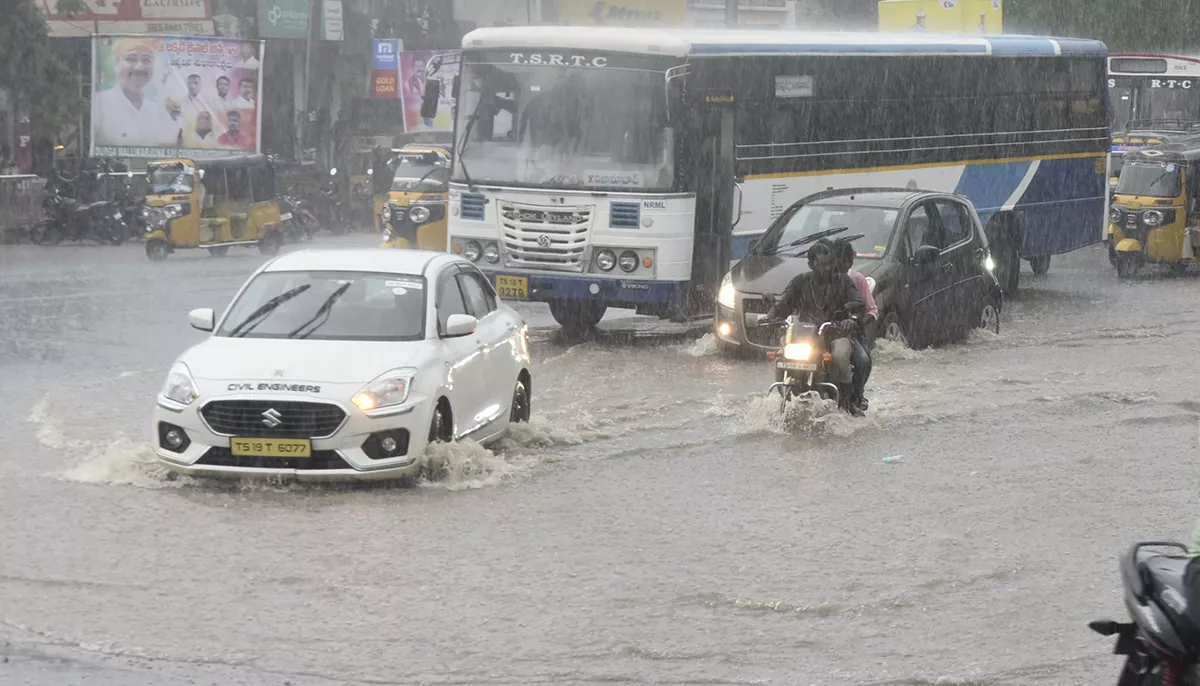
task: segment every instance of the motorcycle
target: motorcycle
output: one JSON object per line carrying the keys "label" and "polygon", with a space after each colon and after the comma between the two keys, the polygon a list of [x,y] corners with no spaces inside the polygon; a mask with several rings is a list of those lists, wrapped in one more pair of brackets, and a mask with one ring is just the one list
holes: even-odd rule
{"label": "motorcycle", "polygon": [[316,220],[300,201],[286,194],[279,197],[280,213],[280,219],[283,224],[285,238],[290,242],[299,242],[303,240],[311,241],[313,237],[313,231],[316,224]]}
{"label": "motorcycle", "polygon": [[[1120,560],[1125,605],[1134,621],[1124,623],[1107,619],[1090,622],[1088,627],[1100,635],[1117,637],[1113,654],[1124,655],[1126,659],[1118,680],[1118,686],[1200,686],[1200,627],[1194,626],[1188,617],[1188,590],[1185,581],[1185,572],[1190,560],[1187,547],[1176,542],[1140,542],[1131,546]],[[1165,554],[1148,548],[1171,548],[1179,550],[1181,554]]]}
{"label": "motorcycle", "polygon": [[112,202],[106,201],[80,204],[74,198],[66,197],[55,187],[46,192],[43,201],[44,219],[34,226],[30,233],[31,242],[41,245],[61,243],[66,240],[78,242],[89,239],[100,243],[121,244],[123,231],[118,225],[121,221],[121,214]]}
{"label": "motorcycle", "polygon": [[772,356],[775,362],[775,380],[768,390],[768,395],[777,392],[785,402],[809,392],[815,392],[823,399],[836,401],[840,406],[844,404],[838,384],[833,381],[833,359],[831,351],[835,331],[835,322],[849,318],[858,321],[862,313],[862,305],[856,303],[835,314],[833,320],[818,324],[802,321],[795,315],[789,316],[784,322],[760,320],[757,326],[786,326],[781,339],[780,349]]}

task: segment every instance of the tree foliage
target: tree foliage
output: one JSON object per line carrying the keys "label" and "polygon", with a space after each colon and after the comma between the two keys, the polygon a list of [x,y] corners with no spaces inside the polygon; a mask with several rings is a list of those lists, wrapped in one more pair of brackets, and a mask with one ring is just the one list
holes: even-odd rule
{"label": "tree foliage", "polygon": [[[8,90],[20,111],[29,114],[37,127],[46,132],[55,131],[71,121],[82,106],[77,78],[53,49],[46,21],[38,5],[32,0],[0,0],[0,87]],[[68,14],[83,10],[81,0],[59,0],[59,11]]]}
{"label": "tree foliage", "polygon": [[1111,52],[1161,52],[1175,54],[1200,54],[1200,0],[1004,0],[1004,32],[1096,38],[1105,42]]}

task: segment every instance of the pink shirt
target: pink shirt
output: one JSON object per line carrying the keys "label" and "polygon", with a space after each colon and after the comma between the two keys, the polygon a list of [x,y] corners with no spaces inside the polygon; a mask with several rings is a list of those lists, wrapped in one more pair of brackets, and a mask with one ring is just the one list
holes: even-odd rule
{"label": "pink shirt", "polygon": [[854,270],[850,270],[849,275],[854,283],[864,303],[867,313],[878,319],[879,314],[878,309],[865,276]]}

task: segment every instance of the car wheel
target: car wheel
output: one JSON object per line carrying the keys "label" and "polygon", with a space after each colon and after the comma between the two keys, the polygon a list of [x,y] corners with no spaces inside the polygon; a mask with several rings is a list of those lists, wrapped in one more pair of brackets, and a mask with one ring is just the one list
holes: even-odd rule
{"label": "car wheel", "polygon": [[1140,267],[1140,256],[1134,253],[1121,252],[1117,254],[1116,267],[1117,275],[1119,279],[1128,279],[1134,277],[1137,273]]}
{"label": "car wheel", "polygon": [[1035,275],[1043,275],[1047,273],[1049,269],[1051,260],[1051,256],[1047,255],[1030,259],[1031,269]]}
{"label": "car wheel", "polygon": [[453,441],[453,426],[452,417],[444,400],[438,402],[434,410],[428,439],[430,443],[446,443]]}
{"label": "car wheel", "polygon": [[166,260],[170,252],[169,246],[165,240],[161,239],[152,239],[146,243],[145,250],[148,258],[154,262],[160,262]]}
{"label": "car wheel", "polygon": [[258,241],[258,246],[259,252],[265,256],[274,256],[280,251],[283,241],[279,231],[272,231]]}
{"label": "car wheel", "polygon": [[523,379],[517,382],[514,392],[510,414],[510,423],[520,423],[529,422],[531,415],[531,401],[528,389]]}
{"label": "car wheel", "polygon": [[988,298],[984,303],[980,311],[976,327],[990,332],[998,336],[1000,332],[1000,309],[997,302],[994,298]]}
{"label": "car wheel", "polygon": [[210,255],[217,257],[222,257],[226,255],[229,250],[229,246],[216,246],[208,248]]}

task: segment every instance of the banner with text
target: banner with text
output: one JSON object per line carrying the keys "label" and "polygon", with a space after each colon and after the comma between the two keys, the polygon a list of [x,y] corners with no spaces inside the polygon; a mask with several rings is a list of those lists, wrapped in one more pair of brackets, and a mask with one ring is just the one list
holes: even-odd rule
{"label": "banner with text", "polygon": [[156,158],[176,155],[197,158],[256,152],[260,150],[261,92],[260,67],[264,52],[262,42],[203,37],[124,35],[98,35],[93,37],[93,93],[91,115],[91,155],[98,156]]}
{"label": "banner with text", "polygon": [[65,14],[59,10],[59,0],[37,0],[53,37],[81,37],[96,33],[119,34],[125,33],[156,34],[208,35],[214,34],[214,24],[209,0],[83,0],[83,11]]}

